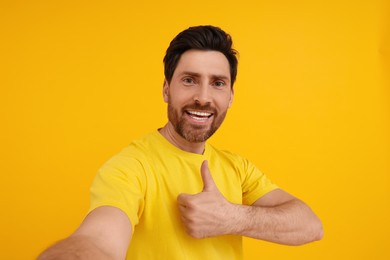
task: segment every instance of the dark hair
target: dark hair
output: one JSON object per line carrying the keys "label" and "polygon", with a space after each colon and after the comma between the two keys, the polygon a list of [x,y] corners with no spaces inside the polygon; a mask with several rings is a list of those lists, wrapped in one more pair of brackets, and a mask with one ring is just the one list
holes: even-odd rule
{"label": "dark hair", "polygon": [[169,84],[182,54],[188,50],[192,49],[203,50],[211,50],[218,51],[225,55],[230,65],[231,86],[232,88],[236,78],[238,61],[236,56],[238,52],[232,48],[232,40],[231,36],[218,27],[208,25],[206,26],[201,26],[191,27],[179,33],[171,42],[167,50],[163,60],[164,64],[164,72],[165,78]]}

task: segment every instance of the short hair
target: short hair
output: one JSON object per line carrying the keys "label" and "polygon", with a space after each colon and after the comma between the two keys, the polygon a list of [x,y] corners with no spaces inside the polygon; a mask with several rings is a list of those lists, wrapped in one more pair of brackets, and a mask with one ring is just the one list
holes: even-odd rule
{"label": "short hair", "polygon": [[190,49],[219,51],[226,57],[230,66],[231,86],[232,88],[236,78],[238,61],[236,56],[239,52],[232,48],[233,43],[231,36],[218,27],[208,25],[200,26],[191,27],[179,33],[171,42],[167,50],[163,60],[164,64],[164,71],[165,79],[170,83],[178,63],[182,54]]}

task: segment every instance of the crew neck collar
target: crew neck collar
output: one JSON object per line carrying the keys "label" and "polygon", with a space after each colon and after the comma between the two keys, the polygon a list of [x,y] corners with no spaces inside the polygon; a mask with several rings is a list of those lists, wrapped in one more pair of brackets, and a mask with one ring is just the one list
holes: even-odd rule
{"label": "crew neck collar", "polygon": [[203,154],[199,154],[186,151],[179,148],[167,140],[159,131],[159,129],[157,129],[157,130],[153,132],[153,134],[166,148],[179,155],[182,156],[190,158],[198,158],[207,159],[209,158],[210,150],[210,146],[206,141]]}

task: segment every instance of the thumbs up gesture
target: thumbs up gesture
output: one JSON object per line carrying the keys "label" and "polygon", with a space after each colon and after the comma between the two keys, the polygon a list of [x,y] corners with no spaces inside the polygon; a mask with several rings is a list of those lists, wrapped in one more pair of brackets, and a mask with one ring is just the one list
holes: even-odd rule
{"label": "thumbs up gesture", "polygon": [[201,168],[201,174],[203,182],[203,191],[197,194],[180,194],[177,198],[182,221],[189,235],[195,238],[201,238],[229,234],[232,228],[229,224],[229,220],[234,210],[234,205],[227,201],[220,192],[213,179],[209,170],[207,161],[203,161]]}

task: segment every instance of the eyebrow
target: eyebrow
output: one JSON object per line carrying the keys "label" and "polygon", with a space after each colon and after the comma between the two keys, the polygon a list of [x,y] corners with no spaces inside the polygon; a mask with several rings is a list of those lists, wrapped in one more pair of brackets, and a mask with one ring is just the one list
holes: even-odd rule
{"label": "eyebrow", "polygon": [[[186,71],[184,71],[180,73],[179,76],[183,76],[186,75],[196,77],[201,77],[201,74],[194,72]],[[228,76],[222,75],[213,74],[210,76],[214,79],[220,79],[228,81],[230,81],[230,78]]]}

